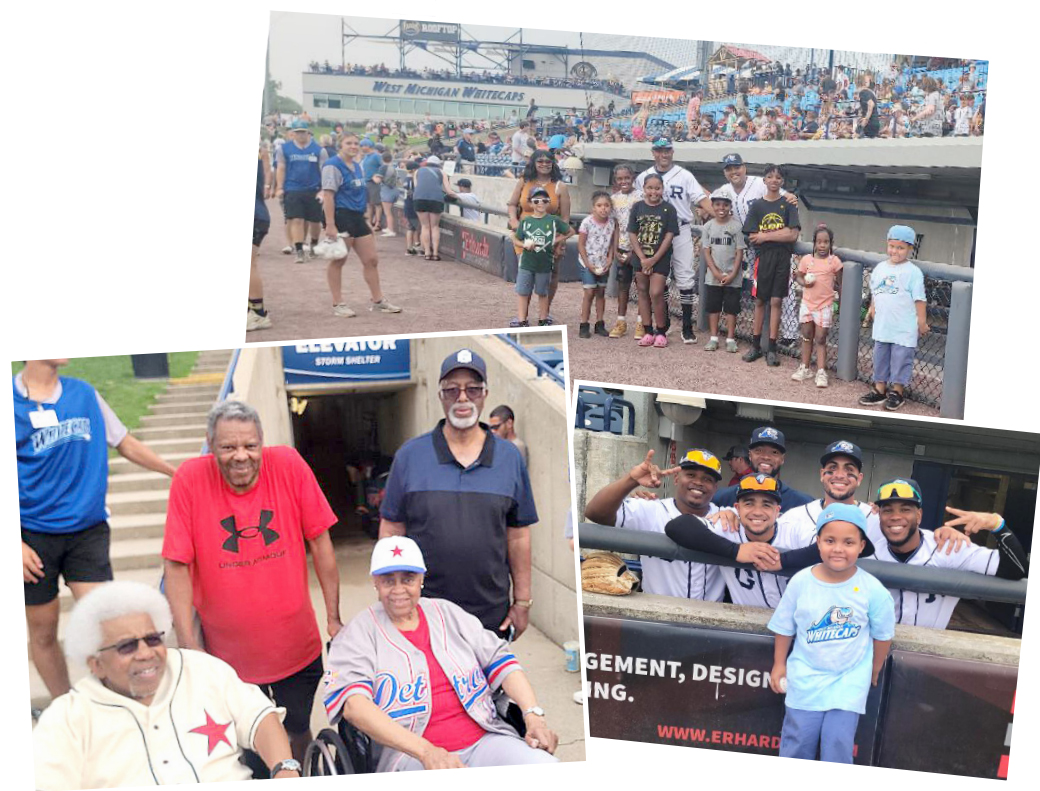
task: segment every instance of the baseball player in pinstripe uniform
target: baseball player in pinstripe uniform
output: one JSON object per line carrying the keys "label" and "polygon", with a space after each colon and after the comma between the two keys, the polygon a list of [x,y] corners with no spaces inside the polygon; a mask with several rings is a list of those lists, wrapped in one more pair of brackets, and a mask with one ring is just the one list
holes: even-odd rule
{"label": "baseball player in pinstripe uniform", "polygon": [[682,310],[682,338],[684,343],[691,344],[695,342],[692,324],[692,307],[696,284],[696,271],[694,265],[694,244],[689,226],[698,218],[695,212],[699,207],[703,218],[711,215],[711,204],[706,191],[691,172],[673,163],[674,152],[672,142],[668,137],[657,137],[652,144],[653,166],[636,177],[635,188],[642,191],[645,178],[655,173],[661,177],[664,185],[664,199],[676,209],[681,232],[672,240],[672,278],[679,291]]}
{"label": "baseball player in pinstripe uniform", "polygon": [[[649,450],[643,462],[635,466],[623,477],[600,490],[586,505],[585,518],[598,523],[627,529],[663,533],[669,521],[684,514],[705,518],[718,510],[711,500],[721,476],[721,464],[717,457],[703,449],[692,449],[682,458],[677,466],[663,470],[652,462],[654,451]],[[648,593],[721,602],[725,585],[716,566],[645,556],[641,558],[643,570],[643,590]],[[657,490],[668,475],[675,475],[676,497],[664,499],[636,499],[628,496],[639,486]]]}

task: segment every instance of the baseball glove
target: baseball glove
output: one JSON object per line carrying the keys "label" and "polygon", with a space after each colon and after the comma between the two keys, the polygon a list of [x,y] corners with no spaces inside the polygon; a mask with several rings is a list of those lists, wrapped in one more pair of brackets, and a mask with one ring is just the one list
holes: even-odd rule
{"label": "baseball glove", "polygon": [[638,580],[619,556],[613,553],[604,552],[593,554],[581,563],[582,591],[611,595],[626,595],[630,593]]}

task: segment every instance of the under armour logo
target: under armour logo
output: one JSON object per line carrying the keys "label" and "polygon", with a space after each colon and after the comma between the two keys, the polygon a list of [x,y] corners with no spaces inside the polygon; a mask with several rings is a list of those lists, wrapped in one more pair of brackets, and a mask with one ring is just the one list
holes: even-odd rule
{"label": "under armour logo", "polygon": [[220,525],[230,534],[223,543],[222,548],[227,551],[239,553],[239,539],[251,539],[262,535],[265,546],[269,545],[279,538],[278,532],[268,527],[269,522],[273,519],[274,512],[269,510],[261,510],[259,524],[255,526],[248,526],[241,530],[237,530],[235,517],[231,516],[221,520]]}

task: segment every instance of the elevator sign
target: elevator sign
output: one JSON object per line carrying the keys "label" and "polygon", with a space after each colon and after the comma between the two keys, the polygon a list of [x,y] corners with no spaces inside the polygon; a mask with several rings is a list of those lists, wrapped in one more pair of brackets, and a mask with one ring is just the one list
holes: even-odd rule
{"label": "elevator sign", "polygon": [[411,375],[410,343],[408,339],[398,340],[368,339],[355,339],[296,344],[283,347],[283,364],[286,385],[315,384],[325,384],[347,381],[397,381],[408,380]]}

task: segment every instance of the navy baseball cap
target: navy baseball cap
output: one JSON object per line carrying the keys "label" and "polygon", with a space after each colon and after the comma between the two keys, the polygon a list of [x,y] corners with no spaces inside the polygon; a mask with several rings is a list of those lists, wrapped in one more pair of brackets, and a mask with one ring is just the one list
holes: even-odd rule
{"label": "navy baseball cap", "polygon": [[738,445],[735,445],[730,447],[723,459],[723,460],[727,461],[738,458],[748,459],[748,451],[746,447]]}
{"label": "navy baseball cap", "polygon": [[541,187],[537,187],[530,191],[528,198],[532,199],[535,197],[544,197],[548,198],[549,194],[547,190]]}
{"label": "navy baseball cap", "polygon": [[782,504],[782,496],[780,492],[780,482],[774,477],[764,473],[750,473],[741,478],[737,485],[735,496],[735,500],[739,501],[742,497],[763,494],[775,500],[778,504]]}
{"label": "navy baseball cap", "polygon": [[673,144],[671,139],[665,136],[659,136],[652,141],[652,149],[656,150],[669,149],[673,148]]}
{"label": "navy baseball cap", "polygon": [[722,161],[723,167],[736,166],[740,166],[744,164],[741,156],[737,153],[733,153],[725,156]]}
{"label": "navy baseball cap", "polygon": [[766,426],[757,428],[752,432],[751,439],[748,446],[750,448],[763,444],[770,444],[779,448],[782,452],[786,452],[784,433],[773,427]]}
{"label": "navy baseball cap", "polygon": [[853,459],[858,469],[862,472],[862,451],[858,446],[851,442],[844,440],[839,440],[829,444],[820,460],[821,467],[825,466],[832,458],[839,456],[845,456]]}
{"label": "navy baseball cap", "polygon": [[466,369],[478,375],[482,381],[487,381],[486,365],[483,359],[477,354],[468,348],[464,348],[446,357],[442,363],[439,380],[445,379],[449,374],[458,369]]}
{"label": "navy baseball cap", "polygon": [[920,486],[913,478],[896,478],[881,484],[878,490],[876,502],[878,506],[891,502],[908,502],[920,507],[922,506],[922,498]]}

